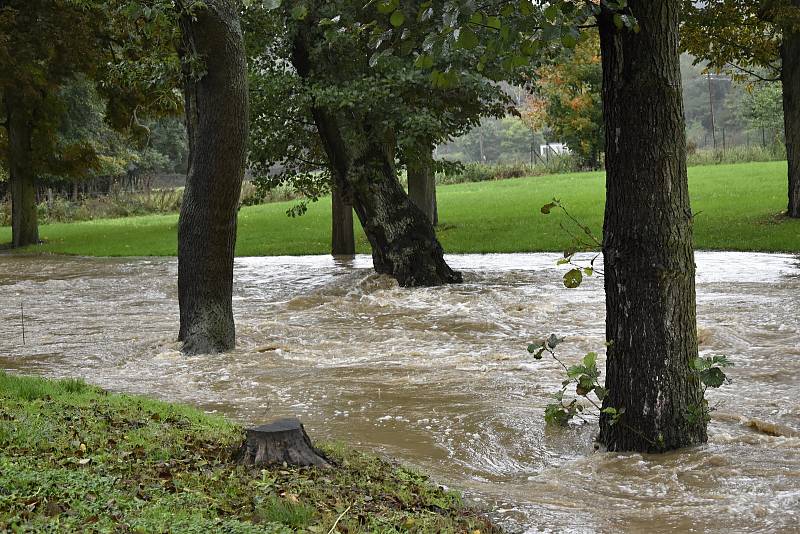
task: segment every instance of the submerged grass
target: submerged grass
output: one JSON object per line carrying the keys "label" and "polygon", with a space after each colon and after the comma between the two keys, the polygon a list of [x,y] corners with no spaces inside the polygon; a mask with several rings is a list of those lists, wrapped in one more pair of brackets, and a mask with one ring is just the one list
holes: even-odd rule
{"label": "submerged grass", "polygon": [[[440,215],[439,237],[445,250],[450,253],[528,252],[565,250],[572,240],[560,226],[563,219],[557,215],[543,216],[538,209],[555,197],[560,199],[574,216],[601,235],[604,206],[604,176],[601,172],[553,175],[441,186],[437,190]],[[773,251],[800,252],[800,220],[791,220],[779,215],[786,207],[787,169],[785,161],[697,167],[689,168],[689,181],[694,219],[695,247],[706,250]],[[177,215],[165,215],[42,226],[40,233],[46,244],[24,250],[97,256],[168,256],[177,254]],[[330,200],[326,198],[312,205],[306,215],[292,219],[285,215],[293,202],[275,203],[241,208],[236,251],[239,256],[326,254],[330,251]],[[369,244],[359,227],[357,233],[358,252],[369,253]],[[10,228],[0,228],[0,243],[11,241]]]}
{"label": "submerged grass", "polygon": [[321,448],[336,466],[330,469],[279,467],[270,469],[246,468],[230,461],[231,453],[243,439],[243,429],[225,419],[207,415],[193,408],[132,396],[111,394],[76,380],[49,380],[0,374],[0,532],[166,532],[283,533],[296,532],[327,533],[335,525],[334,532],[496,532],[497,528],[464,505],[458,495],[432,484],[425,476],[333,443]]}

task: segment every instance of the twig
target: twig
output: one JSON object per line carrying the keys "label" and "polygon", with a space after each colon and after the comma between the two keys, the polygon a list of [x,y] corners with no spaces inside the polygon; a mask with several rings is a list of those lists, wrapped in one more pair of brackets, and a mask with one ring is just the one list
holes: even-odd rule
{"label": "twig", "polygon": [[329,531],[328,530],[328,534],[332,534],[335,530],[339,522],[347,512],[351,509],[352,505],[351,503],[340,515],[339,515]]}
{"label": "twig", "polygon": [[23,345],[25,345],[26,341],[25,331],[24,314],[24,307],[22,302],[20,302],[21,321]]}

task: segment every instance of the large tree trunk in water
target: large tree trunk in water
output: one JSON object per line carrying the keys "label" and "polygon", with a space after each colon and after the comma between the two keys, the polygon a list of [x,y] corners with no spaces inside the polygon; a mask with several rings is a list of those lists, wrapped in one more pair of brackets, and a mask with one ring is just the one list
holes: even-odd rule
{"label": "large tree trunk in water", "polygon": [[[353,194],[353,206],[372,249],[373,262],[376,272],[394,277],[403,287],[428,286],[462,282],[461,275],[450,268],[444,260],[442,247],[438,241],[432,224],[421,210],[414,205],[398,181],[394,161],[395,142],[383,131],[373,130],[369,122],[348,118],[346,125],[349,136],[346,143],[342,124],[335,114],[317,106],[312,112],[333,173],[347,184]],[[313,76],[305,35],[300,31],[295,37],[292,61],[300,76],[307,79]]]}
{"label": "large tree trunk in water", "polygon": [[[785,30],[781,47],[783,96],[785,134],[788,165],[788,217],[800,218],[800,32]],[[794,5],[800,9],[800,0],[794,0]]]}
{"label": "large tree trunk in water", "polygon": [[[178,279],[180,314],[180,339],[183,343],[183,351],[189,353],[205,353],[229,350],[235,345],[235,330],[232,309],[232,279],[238,203],[245,165],[248,129],[248,95],[244,47],[235,3],[228,0],[206,0],[206,7],[193,10],[193,17],[183,13],[180,19],[185,77],[186,120],[189,143],[189,167],[178,229]],[[191,72],[191,68],[204,70],[203,74]]]}
{"label": "large tree trunk in water", "polygon": [[332,180],[331,195],[332,209],[332,247],[331,252],[333,256],[351,256],[355,255],[355,242],[353,224],[353,215],[352,196],[347,185],[342,183],[334,177]]}
{"label": "large tree trunk in water", "polygon": [[630,8],[642,31],[618,30],[609,14],[601,16],[600,27],[603,73],[603,92],[606,145],[607,192],[603,245],[606,300],[606,335],[609,342],[606,387],[610,390],[603,407],[625,408],[625,413],[615,425],[607,414],[601,417],[599,441],[610,450],[663,451],[703,442],[707,439],[705,422],[690,424],[687,417],[690,406],[702,404],[700,380],[690,371],[690,363],[698,354],[695,308],[695,268],[686,166],[686,151],[678,43],[678,0],[630,0]]}
{"label": "large tree trunk in water", "polygon": [[432,223],[424,213],[412,202],[399,183],[394,166],[393,143],[387,141],[380,143],[381,136],[366,129],[363,138],[368,140],[361,153],[353,161],[347,176],[354,190],[354,207],[372,248],[373,262],[376,271],[395,277],[401,286],[429,286],[462,282],[462,276],[451,269],[444,260],[443,251],[436,237]]}
{"label": "large tree trunk in water", "polygon": [[7,104],[6,111],[7,117],[9,177],[12,206],[12,247],[21,247],[39,243],[37,204],[36,206],[36,177],[33,158],[32,136],[33,130],[32,115],[26,111],[22,103],[17,101],[10,96],[6,96]]}
{"label": "large tree trunk in water", "polygon": [[433,156],[429,147],[421,147],[417,150],[408,152],[406,165],[407,169],[408,189],[409,196],[414,203],[428,218],[434,226],[438,224],[438,211]]}

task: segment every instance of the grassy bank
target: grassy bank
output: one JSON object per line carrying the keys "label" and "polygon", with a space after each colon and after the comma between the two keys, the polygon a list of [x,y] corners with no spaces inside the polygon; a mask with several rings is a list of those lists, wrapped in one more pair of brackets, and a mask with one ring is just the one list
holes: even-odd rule
{"label": "grassy bank", "polygon": [[339,517],[337,532],[491,532],[493,527],[461,504],[459,497],[430,483],[424,476],[336,445],[322,448],[337,466],[324,470],[280,467],[266,470],[245,468],[229,462],[230,451],[243,440],[243,429],[221,418],[208,416],[194,409],[132,396],[110,394],[76,380],[54,381],[0,374],[0,532],[166,532],[285,533],[297,531],[327,534]]}
{"label": "grassy bank", "polygon": [[[446,251],[452,253],[518,252],[563,250],[571,241],[558,224],[564,219],[558,214],[543,217],[538,209],[554,197],[561,199],[573,215],[600,234],[604,201],[604,175],[598,172],[557,175],[439,186],[440,229],[439,236]],[[690,189],[695,217],[695,244],[698,249],[772,251],[800,251],[800,221],[778,217],[786,203],[786,162],[768,162],[694,167],[689,169]],[[175,255],[177,215],[168,215],[50,225],[41,227],[41,237],[48,243],[31,249],[45,252],[106,256]],[[324,199],[310,207],[308,214],[296,219],[287,218],[285,212],[293,203],[276,203],[242,208],[236,254],[243,256],[317,254],[329,253],[330,200]],[[368,243],[359,228],[358,247],[360,252],[369,252]],[[1,228],[0,242],[10,242],[10,228]]]}

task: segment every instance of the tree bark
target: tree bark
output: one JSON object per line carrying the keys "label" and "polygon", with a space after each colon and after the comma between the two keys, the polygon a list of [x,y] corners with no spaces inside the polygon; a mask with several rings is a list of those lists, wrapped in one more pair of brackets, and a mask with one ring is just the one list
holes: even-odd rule
{"label": "tree bark", "polygon": [[[389,132],[374,127],[369,120],[353,117],[343,121],[334,113],[320,107],[312,107],[312,114],[334,175],[348,185],[353,194],[353,206],[372,248],[373,264],[376,272],[394,277],[403,287],[430,286],[462,282],[461,275],[450,268],[444,260],[442,247],[438,241],[432,224],[421,210],[415,206],[403,189],[397,177],[394,161],[395,142]],[[292,61],[300,76],[307,79],[312,77],[313,66],[310,61],[306,37],[302,29],[295,37],[292,55]],[[348,137],[346,142],[343,127],[347,128]]]}
{"label": "tree bark", "polygon": [[313,446],[300,421],[295,418],[288,418],[278,420],[268,424],[246,430],[246,439],[236,454],[236,461],[248,465],[280,465],[284,463],[295,466],[305,466],[330,467],[329,463]]}
{"label": "tree bark", "polygon": [[33,116],[26,110],[24,103],[6,94],[6,113],[7,121],[9,177],[12,206],[12,247],[22,247],[39,243],[38,218],[36,200],[36,177],[32,142],[33,128]]}
{"label": "tree bark", "polygon": [[228,0],[205,0],[206,7],[182,13],[180,19],[186,107],[186,119],[189,144],[189,166],[178,228],[178,279],[180,314],[180,338],[185,353],[211,353],[232,349],[235,343],[235,329],[232,308],[233,267],[238,205],[246,158],[248,127],[248,95],[246,62],[241,30],[235,3]]}
{"label": "tree bark", "polygon": [[659,452],[703,442],[707,439],[705,422],[690,424],[687,415],[690,407],[702,405],[702,392],[699,380],[690,369],[690,363],[698,354],[695,308],[695,269],[686,163],[686,148],[678,47],[678,0],[630,0],[629,5],[640,26],[640,33],[615,27],[611,13],[603,13],[600,22],[606,150],[607,191],[603,245],[606,300],[606,335],[609,342],[606,387],[610,390],[602,406],[626,410],[615,425],[608,414],[601,415],[599,441],[612,450]]}
{"label": "tree bark", "polygon": [[438,223],[438,211],[434,167],[434,161],[431,149],[427,147],[421,147],[417,150],[410,150],[407,156],[407,163],[408,195],[414,203],[428,218],[435,227]]}
{"label": "tree bark", "polygon": [[352,196],[347,185],[338,180],[334,177],[332,180],[331,195],[332,211],[332,246],[331,250],[333,256],[351,256],[355,255],[355,242],[353,224],[353,213]]}
{"label": "tree bark", "polygon": [[[787,213],[789,217],[800,218],[800,32],[787,29],[784,33],[781,48],[784,119],[788,167],[788,206]],[[793,0],[793,4],[800,10],[800,0]]]}

